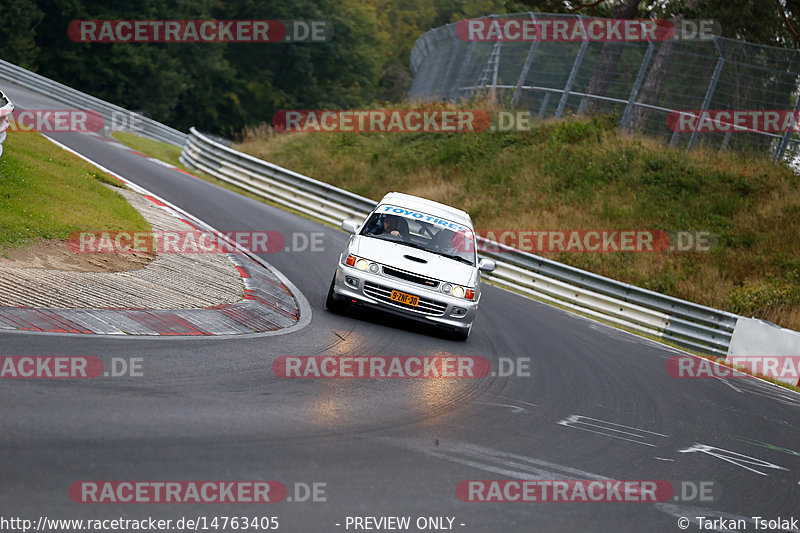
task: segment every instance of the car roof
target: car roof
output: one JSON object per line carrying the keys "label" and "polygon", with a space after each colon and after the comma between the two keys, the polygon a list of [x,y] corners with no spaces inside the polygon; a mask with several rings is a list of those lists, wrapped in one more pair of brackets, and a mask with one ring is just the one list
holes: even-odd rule
{"label": "car roof", "polygon": [[462,210],[437,202],[420,197],[398,192],[390,192],[385,195],[378,204],[390,204],[431,214],[441,214],[447,217],[452,221],[467,225],[471,228],[473,226],[470,215]]}

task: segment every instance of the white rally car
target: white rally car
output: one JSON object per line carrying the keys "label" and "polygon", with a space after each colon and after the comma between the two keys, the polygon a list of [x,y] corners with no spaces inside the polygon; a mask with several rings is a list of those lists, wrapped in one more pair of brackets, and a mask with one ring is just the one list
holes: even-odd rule
{"label": "white rally car", "polygon": [[7,131],[11,124],[10,119],[11,115],[15,108],[11,102],[1,90],[0,92],[0,155],[2,155],[3,149],[2,144],[5,140],[7,135]]}
{"label": "white rally car", "polygon": [[478,261],[473,226],[470,216],[464,211],[419,197],[394,192],[386,195],[361,224],[351,220],[342,221],[342,229],[353,234],[339,260],[326,300],[326,307],[333,311],[340,311],[350,304],[376,308],[438,326],[453,333],[457,339],[466,340],[471,330],[480,299],[481,271],[492,272],[496,262],[486,259]]}

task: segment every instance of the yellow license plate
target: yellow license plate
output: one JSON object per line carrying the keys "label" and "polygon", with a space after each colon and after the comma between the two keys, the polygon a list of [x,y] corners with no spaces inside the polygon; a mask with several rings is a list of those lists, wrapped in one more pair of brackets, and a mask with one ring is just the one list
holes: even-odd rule
{"label": "yellow license plate", "polygon": [[392,290],[391,296],[391,300],[395,301],[415,307],[418,306],[419,298],[416,296],[401,292],[400,291]]}

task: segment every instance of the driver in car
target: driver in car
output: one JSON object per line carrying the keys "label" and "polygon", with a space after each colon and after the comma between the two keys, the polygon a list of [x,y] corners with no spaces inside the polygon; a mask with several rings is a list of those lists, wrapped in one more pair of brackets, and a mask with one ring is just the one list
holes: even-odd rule
{"label": "driver in car", "polygon": [[388,233],[394,236],[402,237],[400,230],[400,217],[393,215],[388,215],[383,219],[382,228],[384,233]]}

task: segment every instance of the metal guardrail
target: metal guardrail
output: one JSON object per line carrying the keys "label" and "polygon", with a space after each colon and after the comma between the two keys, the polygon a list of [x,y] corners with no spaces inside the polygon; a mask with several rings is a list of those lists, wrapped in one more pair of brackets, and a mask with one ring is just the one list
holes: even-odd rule
{"label": "metal guardrail", "polygon": [[[0,60],[0,79],[6,80],[74,107],[95,111],[102,115],[105,126],[110,133],[111,129],[119,125],[116,129],[130,131],[157,140],[182,147],[186,140],[186,134],[146,117],[142,116],[110,103],[49,79],[16,65]],[[125,126],[135,119],[136,124],[131,128]]]}
{"label": "metal guardrail", "polygon": [[[480,254],[496,261],[498,268],[487,278],[497,284],[544,301],[695,351],[725,357],[739,316],[640,288],[479,238],[479,249],[499,250]],[[192,128],[181,157],[183,164],[243,189],[269,201],[277,203],[338,226],[343,218],[363,219],[376,205],[375,201],[332,186],[226,147]]]}
{"label": "metal guardrail", "polygon": [[727,354],[729,343],[739,316],[637,287],[496,243],[479,238],[479,246],[504,250],[499,253],[490,252],[482,254],[498,261],[498,267],[493,276],[500,283],[515,289],[521,287],[552,302],[572,308],[613,323],[646,334],[654,336],[682,347],[723,357]]}
{"label": "metal guardrail", "polygon": [[1,90],[0,93],[0,157],[3,152],[3,148],[2,144],[5,140],[7,135],[7,130],[10,126],[10,118],[11,114],[14,110],[14,105]]}
{"label": "metal guardrail", "polygon": [[373,201],[234,150],[191,128],[180,159],[183,164],[189,167],[198,169],[221,180],[239,187],[259,196],[336,225],[346,218],[364,218],[375,205]]}

